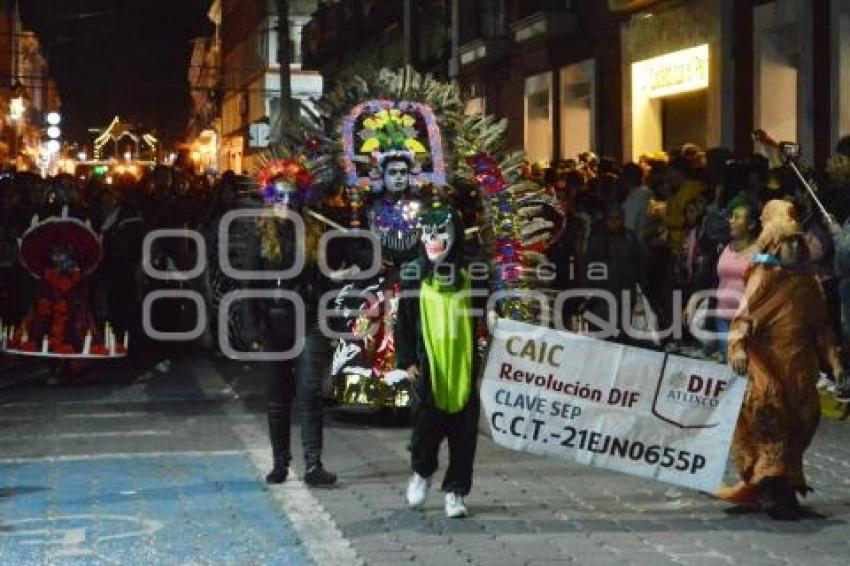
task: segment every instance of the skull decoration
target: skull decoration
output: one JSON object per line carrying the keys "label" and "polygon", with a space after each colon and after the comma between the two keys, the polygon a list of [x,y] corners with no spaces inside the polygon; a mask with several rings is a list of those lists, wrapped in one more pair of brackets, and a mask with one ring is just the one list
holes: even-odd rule
{"label": "skull decoration", "polygon": [[438,264],[445,261],[449,255],[455,243],[457,236],[456,213],[449,208],[441,205],[428,209],[421,217],[421,240],[430,263]]}

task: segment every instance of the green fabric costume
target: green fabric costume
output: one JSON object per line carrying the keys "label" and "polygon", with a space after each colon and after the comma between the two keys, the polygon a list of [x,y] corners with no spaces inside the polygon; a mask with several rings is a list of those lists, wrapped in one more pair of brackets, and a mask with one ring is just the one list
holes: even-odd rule
{"label": "green fabric costume", "polygon": [[474,348],[472,326],[470,289],[471,285],[469,275],[463,270],[459,270],[460,284],[457,289],[441,287],[437,276],[431,276],[422,283],[420,298],[420,309],[422,320],[422,332],[430,368],[430,376],[435,405],[438,409],[450,413],[457,413],[464,409],[470,397],[472,388],[472,368]]}

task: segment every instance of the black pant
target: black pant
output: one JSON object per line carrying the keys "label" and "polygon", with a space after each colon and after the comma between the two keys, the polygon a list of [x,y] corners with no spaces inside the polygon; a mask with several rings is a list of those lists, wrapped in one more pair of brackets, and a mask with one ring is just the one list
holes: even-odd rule
{"label": "black pant", "polygon": [[438,467],[438,455],[441,442],[445,437],[448,441],[449,455],[449,465],[442,482],[442,490],[464,496],[468,494],[472,486],[473,465],[477,442],[479,410],[479,403],[477,391],[473,391],[465,408],[458,413],[452,414],[444,412],[435,407],[432,399],[424,399],[420,402],[415,402],[412,407],[411,463],[413,471],[423,477],[430,477]]}
{"label": "black pant", "polygon": [[[267,390],[268,394],[267,411],[271,444],[275,466],[288,466],[291,459],[290,441],[293,398],[297,397],[301,418],[301,434],[306,470],[321,464],[323,432],[323,410],[322,395],[326,364],[329,357],[329,342],[314,328],[307,334],[303,351],[293,360],[273,362],[267,374]],[[287,326],[275,313],[275,309],[270,309],[267,318],[267,351],[286,351],[292,346],[291,323]]]}

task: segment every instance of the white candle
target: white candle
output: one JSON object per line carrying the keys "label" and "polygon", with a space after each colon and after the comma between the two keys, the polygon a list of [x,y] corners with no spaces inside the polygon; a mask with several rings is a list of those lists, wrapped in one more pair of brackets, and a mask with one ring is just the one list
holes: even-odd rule
{"label": "white candle", "polygon": [[22,330],[22,335],[21,342],[23,343],[27,343],[29,340],[27,329],[24,327]]}
{"label": "white candle", "polygon": [[110,355],[113,356],[115,355],[115,335],[112,328],[110,328],[109,331],[108,350]]}
{"label": "white candle", "polygon": [[129,335],[128,331],[125,331],[123,338],[123,345],[125,352],[128,350],[129,339]]}
{"label": "white candle", "polygon": [[48,339],[46,334],[43,338],[41,352],[45,354],[48,353]]}
{"label": "white candle", "polygon": [[84,340],[83,350],[83,354],[90,354],[92,338],[92,335],[91,331],[87,331]]}

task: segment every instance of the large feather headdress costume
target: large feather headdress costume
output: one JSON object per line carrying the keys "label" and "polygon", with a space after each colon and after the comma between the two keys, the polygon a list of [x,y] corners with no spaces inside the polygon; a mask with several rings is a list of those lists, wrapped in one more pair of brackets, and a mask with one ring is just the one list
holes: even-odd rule
{"label": "large feather headdress costume", "polygon": [[500,308],[502,316],[533,322],[547,322],[550,314],[531,293],[545,287],[539,266],[546,261],[544,250],[558,237],[563,226],[563,212],[556,198],[535,182],[522,176],[523,152],[506,150],[507,120],[484,114],[464,114],[464,102],[458,87],[408,69],[383,70],[356,76],[337,85],[318,100],[303,104],[298,120],[283,124],[283,144],[310,162],[314,187],[328,186],[332,182],[343,182],[356,202],[363,192],[377,193],[382,190],[381,168],[388,159],[404,159],[411,164],[412,185],[476,187],[483,213],[479,226],[492,267],[492,287],[501,293]]}

